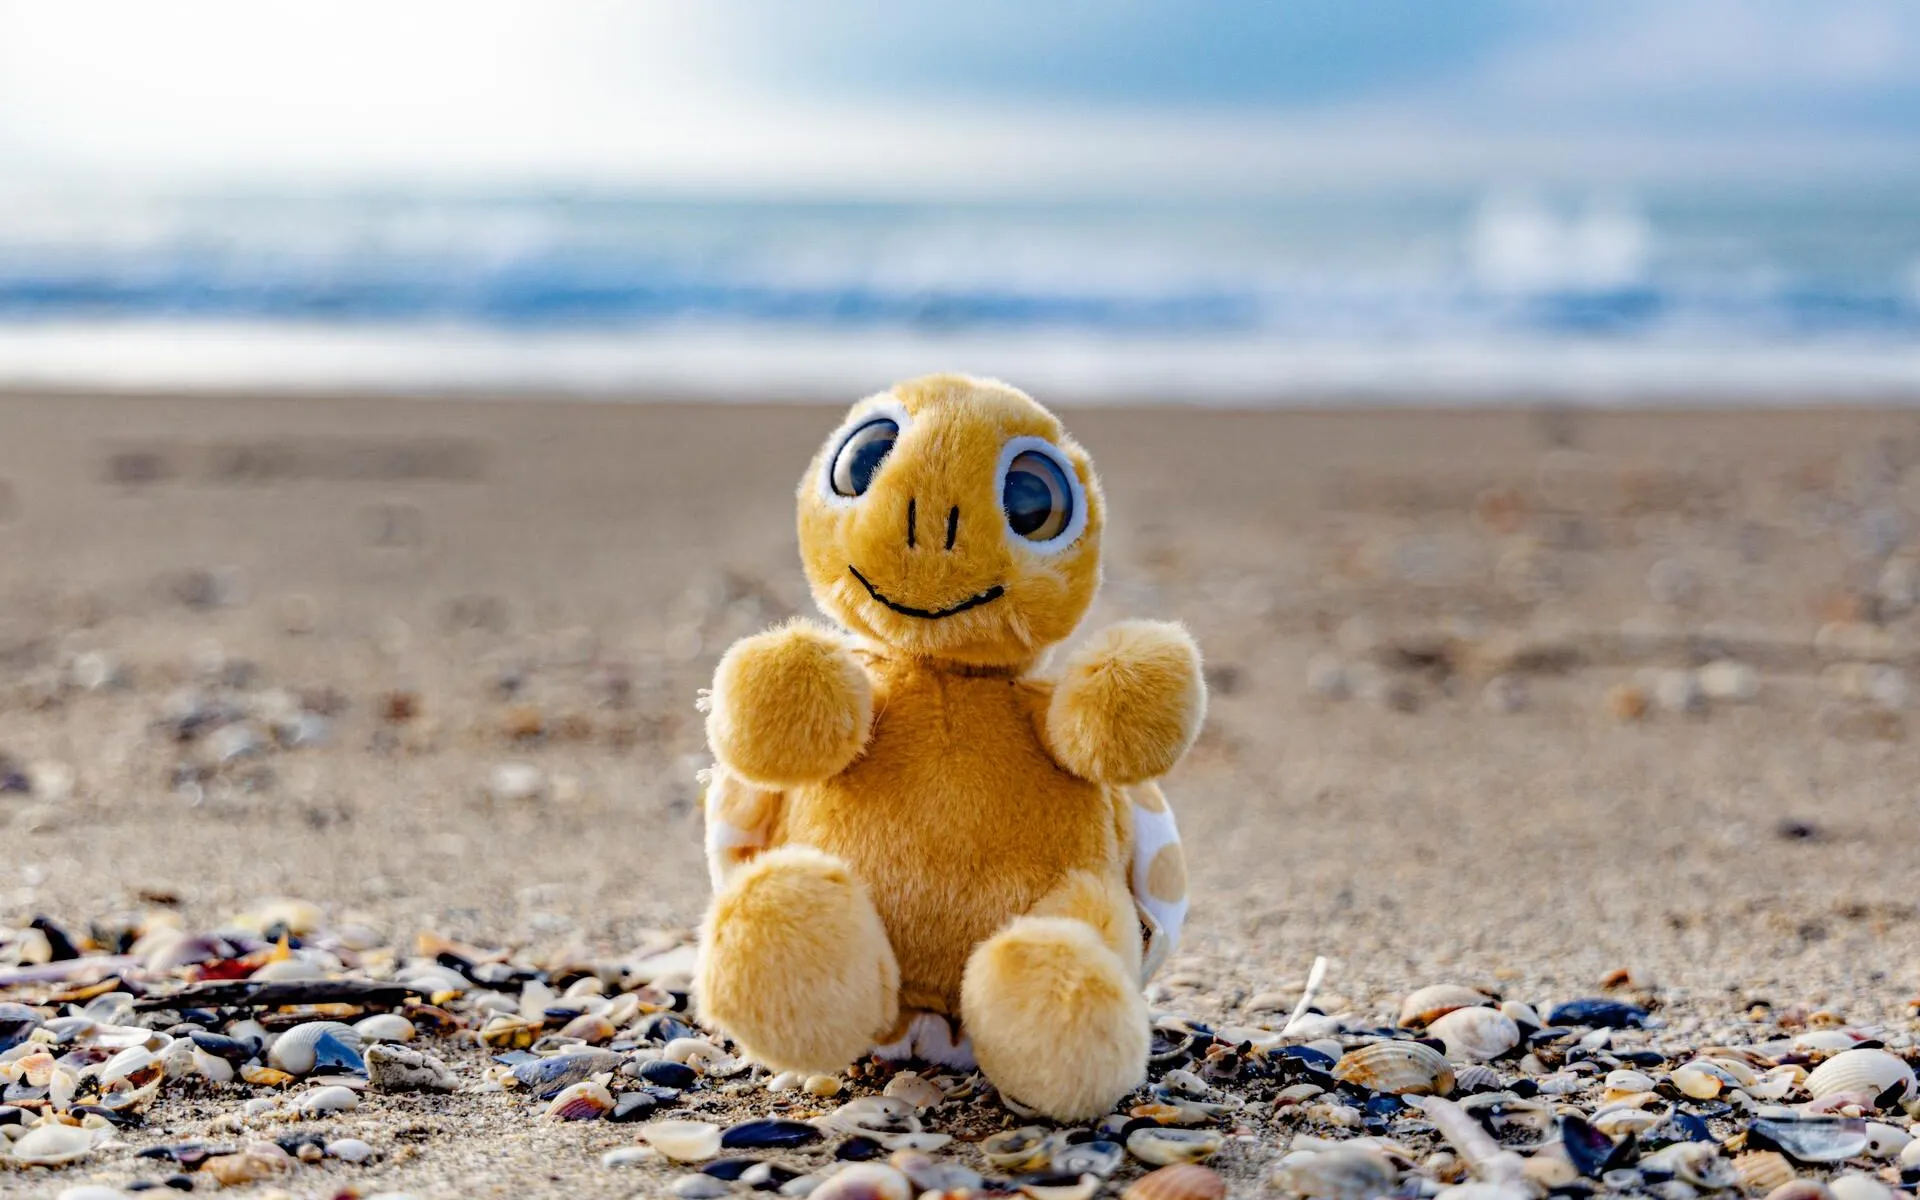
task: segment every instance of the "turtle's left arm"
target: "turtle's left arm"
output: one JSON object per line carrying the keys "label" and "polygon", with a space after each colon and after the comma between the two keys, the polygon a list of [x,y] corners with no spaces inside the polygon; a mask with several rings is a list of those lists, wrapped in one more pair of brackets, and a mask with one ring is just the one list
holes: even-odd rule
{"label": "turtle's left arm", "polygon": [[1117,786],[1137,784],[1166,774],[1186,752],[1197,735],[1207,708],[1199,648],[1181,626],[1165,622],[1124,620],[1097,633],[1069,659],[1055,685],[1042,722],[1045,745],[1056,762],[1069,773],[1094,782]]}

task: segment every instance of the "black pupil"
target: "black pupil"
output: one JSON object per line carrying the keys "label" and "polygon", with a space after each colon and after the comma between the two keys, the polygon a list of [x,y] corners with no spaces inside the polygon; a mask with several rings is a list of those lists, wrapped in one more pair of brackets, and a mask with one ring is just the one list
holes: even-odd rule
{"label": "black pupil", "polygon": [[875,474],[897,439],[898,428],[892,421],[875,421],[854,433],[841,453],[840,469],[844,471],[844,479],[836,479],[836,489],[851,495],[862,495],[867,491]]}
{"label": "black pupil", "polygon": [[1029,537],[1042,530],[1056,515],[1056,502],[1064,505],[1070,493],[1058,467],[1049,460],[1037,455],[1023,455],[1008,473],[1003,491],[1003,505],[1010,527],[1020,536]]}

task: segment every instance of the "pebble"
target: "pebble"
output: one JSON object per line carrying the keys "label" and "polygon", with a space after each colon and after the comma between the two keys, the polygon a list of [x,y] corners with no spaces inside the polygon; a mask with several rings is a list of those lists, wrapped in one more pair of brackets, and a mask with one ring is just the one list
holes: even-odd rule
{"label": "pebble", "polygon": [[326,1145],[326,1154],[330,1157],[349,1163],[358,1164],[368,1161],[374,1153],[373,1147],[365,1141],[351,1138],[344,1138],[330,1141]]}
{"label": "pebble", "polygon": [[808,1076],[801,1087],[807,1094],[820,1098],[831,1098],[839,1095],[844,1087],[837,1077],[817,1074]]}
{"label": "pebble", "polygon": [[350,1088],[343,1086],[328,1086],[304,1093],[297,1098],[296,1105],[302,1114],[317,1115],[349,1111],[358,1107],[359,1101],[357,1094]]}
{"label": "pebble", "polygon": [[650,1146],[639,1145],[616,1148],[600,1156],[602,1165],[611,1168],[645,1165],[659,1162],[662,1156],[659,1152]]}
{"label": "pebble", "polygon": [[387,1044],[376,1044],[368,1048],[364,1056],[370,1088],[377,1091],[396,1092],[422,1091],[451,1092],[459,1085],[451,1069],[437,1056],[417,1049]]}
{"label": "pebble", "polygon": [[513,762],[500,764],[493,768],[488,777],[487,792],[492,799],[505,803],[528,802],[539,799],[545,794],[547,785],[545,774],[540,768],[529,763]]}

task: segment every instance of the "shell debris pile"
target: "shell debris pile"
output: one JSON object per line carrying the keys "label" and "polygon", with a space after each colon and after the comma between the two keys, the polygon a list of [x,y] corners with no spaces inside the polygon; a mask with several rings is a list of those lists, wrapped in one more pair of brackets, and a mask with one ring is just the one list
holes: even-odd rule
{"label": "shell debris pile", "polygon": [[41,919],[29,930],[0,931],[0,946],[21,947],[25,931],[62,946],[61,956],[0,970],[0,1162],[12,1172],[85,1175],[74,1197],[265,1183],[321,1196],[378,1190],[383,1174],[412,1158],[407,1129],[420,1113],[480,1104],[567,1135],[555,1150],[585,1170],[650,1176],[666,1194],[691,1199],[757,1191],[839,1198],[1023,1195],[1040,1200],[1211,1200],[1241,1192],[1357,1200],[1375,1197],[1533,1200],[1550,1194],[1889,1200],[1920,1182],[1914,1034],[1789,1012],[1707,1037],[1679,1035],[1664,1022],[1657,993],[1576,997],[1542,1005],[1451,984],[1425,986],[1377,1012],[1303,1010],[1284,1020],[1267,1004],[1247,1004],[1248,1025],[1156,1012],[1147,1082],[1102,1119],[1077,1127],[1035,1123],[1007,1107],[981,1074],[865,1060],[825,1087],[754,1068],[689,1014],[690,948],[683,935],[661,935],[631,957],[538,962],[429,935],[399,948],[300,903],[281,902],[216,929],[193,933],[166,923],[122,930],[112,946]]}

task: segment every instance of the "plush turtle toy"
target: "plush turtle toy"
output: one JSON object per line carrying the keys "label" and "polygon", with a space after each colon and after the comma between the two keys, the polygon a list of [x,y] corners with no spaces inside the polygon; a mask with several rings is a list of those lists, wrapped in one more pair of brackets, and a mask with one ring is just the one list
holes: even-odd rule
{"label": "plush turtle toy", "polygon": [[1198,649],[1178,625],[1128,620],[1095,633],[1054,672],[1040,673],[1047,649],[1073,633],[1100,585],[1101,493],[1088,457],[1041,404],[1001,383],[944,374],[906,383],[856,404],[804,475],[798,491],[798,540],[815,601],[845,632],[800,619],[735,643],[721,660],[705,708],[715,766],[706,781],[707,844],[716,894],[704,926],[696,990],[702,1019],[733,1037],[749,1057],[774,1069],[835,1072],[867,1053],[984,1071],[1006,1099],[1061,1120],[1100,1115],[1143,1080],[1150,1034],[1140,987],[1173,945],[1186,912],[1186,870],[1172,815],[1157,784],[1194,741],[1206,708]]}

